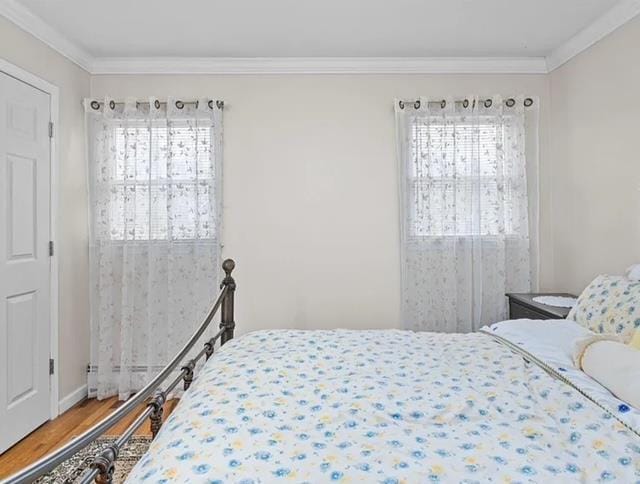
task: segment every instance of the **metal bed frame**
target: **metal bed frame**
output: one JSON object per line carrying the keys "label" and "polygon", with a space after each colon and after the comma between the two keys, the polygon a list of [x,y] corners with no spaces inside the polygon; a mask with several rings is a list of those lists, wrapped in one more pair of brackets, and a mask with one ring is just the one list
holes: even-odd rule
{"label": "metal bed frame", "polygon": [[[234,296],[236,284],[231,274],[235,267],[235,262],[231,259],[226,259],[221,266],[226,274],[220,286],[221,291],[211,309],[203,322],[175,357],[146,385],[110,415],[65,445],[5,480],[2,484],[30,483],[53,469],[93,442],[107,430],[132,412],[147,399],[147,406],[116,440],[95,456],[90,466],[81,476],[78,482],[88,484],[93,481],[99,484],[111,484],[118,454],[137,430],[149,417],[152,439],[156,436],[162,425],[163,406],[168,394],[182,381],[186,391],[194,380],[194,370],[197,363],[204,355],[207,360],[213,355],[215,344],[219,338],[221,346],[234,337],[235,326],[234,315]],[[184,363],[180,368],[180,373],[163,389],[159,388],[186,356],[205,331],[213,319],[218,309],[221,309],[221,321],[218,332],[204,343],[202,350],[192,359]]]}

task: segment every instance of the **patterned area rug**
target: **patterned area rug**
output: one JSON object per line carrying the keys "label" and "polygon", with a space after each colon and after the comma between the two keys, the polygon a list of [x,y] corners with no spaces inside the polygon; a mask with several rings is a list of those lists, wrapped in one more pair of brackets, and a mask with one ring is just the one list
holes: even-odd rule
{"label": "patterned area rug", "polygon": [[[34,482],[41,484],[71,484],[76,482],[86,469],[88,469],[95,455],[108,445],[115,441],[116,437],[101,437],[81,451],[49,473]],[[134,437],[129,440],[127,445],[122,449],[116,462],[113,483],[118,484],[122,483],[133,467],[146,451],[151,441],[150,437]]]}

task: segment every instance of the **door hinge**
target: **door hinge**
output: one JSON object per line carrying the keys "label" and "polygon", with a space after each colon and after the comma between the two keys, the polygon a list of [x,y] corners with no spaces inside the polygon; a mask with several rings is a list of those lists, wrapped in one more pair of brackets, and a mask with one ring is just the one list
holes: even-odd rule
{"label": "door hinge", "polygon": [[49,137],[52,138],[53,138],[54,129],[54,125],[53,122],[49,122],[48,128],[49,132]]}
{"label": "door hinge", "polygon": [[50,358],[49,361],[49,374],[52,375],[54,374],[55,366],[55,362],[53,358]]}
{"label": "door hinge", "polygon": [[49,241],[49,256],[53,256],[54,254],[54,243],[53,241]]}

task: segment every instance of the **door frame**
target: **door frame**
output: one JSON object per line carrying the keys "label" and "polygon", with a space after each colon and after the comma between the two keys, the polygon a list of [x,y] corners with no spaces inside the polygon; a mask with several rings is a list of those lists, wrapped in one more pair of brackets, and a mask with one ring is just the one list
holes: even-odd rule
{"label": "door frame", "polygon": [[55,368],[54,373],[49,377],[50,389],[50,418],[53,419],[59,415],[59,376],[60,372],[59,357],[59,321],[58,317],[59,305],[59,278],[58,255],[60,249],[57,238],[58,173],[57,132],[59,128],[59,88],[53,84],[15,65],[0,57],[0,71],[45,93],[50,95],[50,122],[54,124],[53,134],[50,138],[50,202],[49,225],[49,240],[54,243],[54,254],[49,257],[50,263],[50,358],[54,360]]}

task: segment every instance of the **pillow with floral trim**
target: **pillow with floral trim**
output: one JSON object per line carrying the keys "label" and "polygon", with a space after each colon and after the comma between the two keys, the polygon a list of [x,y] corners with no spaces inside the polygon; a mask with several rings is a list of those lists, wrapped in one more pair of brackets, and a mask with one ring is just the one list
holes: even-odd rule
{"label": "pillow with floral trim", "polygon": [[618,334],[626,342],[630,341],[636,329],[640,328],[640,281],[632,280],[622,276],[599,275],[583,291],[567,317],[590,330],[596,333]]}

